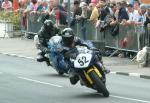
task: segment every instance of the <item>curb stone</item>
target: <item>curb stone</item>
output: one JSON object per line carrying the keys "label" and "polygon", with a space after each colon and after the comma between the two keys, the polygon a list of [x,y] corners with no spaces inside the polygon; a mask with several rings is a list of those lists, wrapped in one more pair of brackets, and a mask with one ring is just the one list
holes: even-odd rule
{"label": "curb stone", "polygon": [[131,73],[119,72],[110,72],[110,74],[114,74],[119,75],[128,76],[137,77],[145,79],[150,79],[150,76],[137,73]]}
{"label": "curb stone", "polygon": [[[145,79],[150,79],[150,76],[137,73],[133,73],[119,72],[110,72],[110,74],[114,74],[119,75],[128,76],[137,77]],[[34,60],[36,59],[32,57],[29,57],[21,55],[14,54],[4,53],[0,53],[0,54],[10,56],[22,58]]]}

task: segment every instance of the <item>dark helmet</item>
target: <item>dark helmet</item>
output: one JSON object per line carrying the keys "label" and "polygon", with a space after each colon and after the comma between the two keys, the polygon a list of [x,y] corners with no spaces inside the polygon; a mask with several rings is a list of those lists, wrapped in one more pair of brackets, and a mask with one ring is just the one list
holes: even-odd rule
{"label": "dark helmet", "polygon": [[65,28],[62,32],[62,40],[65,45],[68,46],[73,43],[74,39],[74,34],[72,29],[70,28]]}
{"label": "dark helmet", "polygon": [[54,26],[53,22],[51,21],[53,20],[48,19],[44,21],[44,27],[48,29],[52,29]]}

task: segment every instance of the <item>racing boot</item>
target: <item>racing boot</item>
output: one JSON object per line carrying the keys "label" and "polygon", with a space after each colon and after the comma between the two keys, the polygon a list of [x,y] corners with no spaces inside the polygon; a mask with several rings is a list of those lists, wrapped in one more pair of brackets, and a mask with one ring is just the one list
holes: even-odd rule
{"label": "racing boot", "polygon": [[42,51],[39,51],[36,58],[38,62],[42,62],[45,61],[44,54]]}
{"label": "racing boot", "polygon": [[101,69],[102,67],[102,71],[103,70],[105,74],[109,74],[110,72],[110,70],[105,67],[101,61],[99,64],[98,62],[98,67],[99,65]]}
{"label": "racing boot", "polygon": [[103,63],[102,57],[98,57],[100,58],[100,61],[101,65],[100,65],[103,69],[105,74],[109,74],[110,72],[110,70],[105,67]]}
{"label": "racing boot", "polygon": [[104,71],[105,74],[109,74],[110,72],[110,70],[105,68]]}
{"label": "racing boot", "polygon": [[79,78],[77,74],[74,73],[76,72],[70,71],[69,72],[69,76],[70,82],[73,86],[74,85],[79,81]]}

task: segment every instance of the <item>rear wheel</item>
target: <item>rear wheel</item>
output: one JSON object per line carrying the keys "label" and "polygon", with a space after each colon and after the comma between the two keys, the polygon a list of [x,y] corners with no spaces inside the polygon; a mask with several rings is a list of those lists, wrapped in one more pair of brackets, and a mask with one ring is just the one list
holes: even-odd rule
{"label": "rear wheel", "polygon": [[59,70],[58,74],[61,75],[65,74],[63,73],[65,72],[60,72]]}
{"label": "rear wheel", "polygon": [[91,71],[89,74],[90,77],[96,86],[97,87],[97,91],[101,93],[103,93],[104,97],[109,97],[109,92],[106,87],[105,85],[96,73],[95,71]]}
{"label": "rear wheel", "polygon": [[63,75],[65,73],[61,71],[60,71],[56,69],[56,70],[59,75]]}

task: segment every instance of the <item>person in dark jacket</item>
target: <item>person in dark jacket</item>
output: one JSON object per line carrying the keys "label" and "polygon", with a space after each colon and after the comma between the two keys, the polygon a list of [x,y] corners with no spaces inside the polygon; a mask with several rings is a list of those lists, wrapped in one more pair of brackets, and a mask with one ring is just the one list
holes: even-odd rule
{"label": "person in dark jacket", "polygon": [[54,26],[53,22],[47,17],[46,16],[44,17],[40,20],[44,23],[43,24],[41,28],[38,33],[39,43],[40,43],[39,47],[40,51],[38,54],[37,61],[39,62],[46,61],[47,64],[50,65],[49,63],[49,59],[44,56],[47,52],[49,52],[48,46],[48,42],[51,37],[59,33],[59,29],[58,28]]}
{"label": "person in dark jacket", "polygon": [[128,14],[126,10],[126,2],[124,1],[123,0],[120,4],[119,13],[118,18],[119,22],[122,22],[122,20],[128,20],[129,18]]}
{"label": "person in dark jacket", "polygon": [[145,20],[144,25],[146,28],[149,23],[150,25],[150,10],[149,8],[147,12],[146,21]]}
{"label": "person in dark jacket", "polygon": [[78,5],[80,5],[80,2],[76,0],[74,2],[73,13],[73,17],[71,22],[71,26],[74,26],[77,20],[77,16],[80,16],[82,13],[82,8]]}
{"label": "person in dark jacket", "polygon": [[145,28],[147,33],[147,37],[149,37],[149,38],[148,41],[149,39],[148,44],[149,42],[148,46],[150,46],[150,9],[148,9],[147,12],[146,21],[144,23]]}

